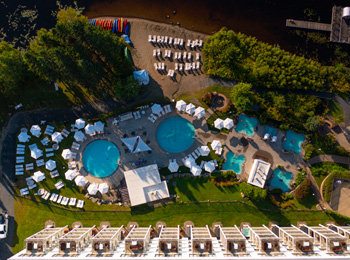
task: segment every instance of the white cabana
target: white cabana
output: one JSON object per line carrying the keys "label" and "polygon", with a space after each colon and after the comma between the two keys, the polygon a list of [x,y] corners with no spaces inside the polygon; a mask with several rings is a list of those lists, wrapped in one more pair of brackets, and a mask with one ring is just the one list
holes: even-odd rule
{"label": "white cabana", "polygon": [[98,189],[101,194],[104,194],[108,192],[109,191],[109,187],[107,183],[103,183],[99,184],[99,185]]}
{"label": "white cabana", "polygon": [[136,145],[136,146],[133,151],[133,153],[143,152],[146,151],[150,151],[151,149],[141,138],[140,136],[137,136],[137,141],[135,145]]}
{"label": "white cabana", "polygon": [[96,195],[96,194],[98,191],[98,186],[95,184],[90,184],[87,189],[88,193],[91,195]]}
{"label": "white cabana", "polygon": [[205,109],[202,107],[197,107],[194,112],[194,117],[198,119],[202,118],[205,114]]}
{"label": "white cabana", "polygon": [[230,130],[234,125],[234,123],[232,119],[228,118],[226,118],[223,122],[223,127],[227,129],[228,130]]}
{"label": "white cabana", "polygon": [[65,176],[66,180],[71,180],[69,181],[73,180],[77,175],[77,172],[75,170],[71,170],[71,169],[65,172]]}
{"label": "white cabana", "polygon": [[33,175],[33,177],[32,177],[34,181],[38,183],[39,182],[43,181],[45,179],[45,175],[44,173],[40,171],[36,171]]}
{"label": "white cabana", "polygon": [[31,157],[35,159],[37,159],[41,157],[42,155],[43,157],[43,151],[37,148],[35,148],[31,150]]}
{"label": "white cabana", "polygon": [[191,173],[195,176],[199,176],[201,174],[202,170],[198,165],[195,165],[191,167]]}
{"label": "white cabana", "polygon": [[80,175],[79,175],[75,178],[75,182],[77,186],[79,186],[84,187],[86,183],[86,178],[84,176]]}
{"label": "white cabana", "polygon": [[204,166],[204,170],[210,173],[215,170],[215,166],[214,162],[210,161],[208,162],[206,162]]}
{"label": "white cabana", "polygon": [[262,160],[256,159],[255,158],[248,178],[248,179],[247,183],[261,188],[264,188],[264,186],[268,176],[271,164]]}
{"label": "white cabana", "polygon": [[83,132],[81,131],[77,131],[76,133],[75,131],[74,138],[77,142],[80,142],[84,140],[85,136]]}
{"label": "white cabana", "polygon": [[32,135],[37,137],[39,138],[41,134],[41,129],[39,125],[32,125],[31,129],[30,130],[30,131]]}
{"label": "white cabana", "polygon": [[218,140],[214,140],[211,144],[211,148],[216,151],[221,149],[219,148],[222,148],[222,145],[220,141]]}
{"label": "white cabana", "polygon": [[56,142],[57,144],[61,142],[63,140],[63,136],[62,136],[61,132],[54,132],[51,137],[53,142]]}
{"label": "white cabana", "polygon": [[158,104],[155,104],[151,107],[152,113],[157,114],[158,114],[162,111],[162,107]]}
{"label": "white cabana", "polygon": [[179,166],[176,161],[172,161],[169,165],[168,168],[170,171],[171,172],[177,172],[179,168]]}
{"label": "white cabana", "polygon": [[182,100],[178,101],[176,103],[176,109],[180,112],[185,110],[186,109],[186,105],[188,105]]}
{"label": "white cabana", "polygon": [[20,142],[28,142],[30,138],[30,136],[26,133],[28,132],[21,132],[18,136],[19,143]]}
{"label": "white cabana", "polygon": [[76,119],[75,123],[75,127],[79,129],[81,129],[85,127],[85,120],[81,119],[83,118],[80,118]]}
{"label": "white cabana", "polygon": [[88,124],[85,126],[85,133],[89,135],[94,135],[95,133],[95,129],[94,125]]}
{"label": "white cabana", "polygon": [[195,160],[191,157],[190,157],[186,159],[184,163],[185,166],[189,168],[190,168],[195,165],[196,165],[196,164]]}
{"label": "white cabana", "polygon": [[121,140],[126,146],[130,151],[131,152],[133,152],[137,139],[137,137],[131,137],[129,138],[121,138]]}
{"label": "white cabana", "polygon": [[220,130],[223,128],[223,120],[219,118],[217,118],[214,122],[214,127]]}
{"label": "white cabana", "polygon": [[201,146],[199,150],[201,155],[204,156],[208,156],[210,152],[210,150],[208,146]]}
{"label": "white cabana", "polygon": [[105,124],[100,121],[94,123],[95,131],[98,132],[103,132],[104,130],[104,128]]}
{"label": "white cabana", "polygon": [[72,158],[72,156],[73,152],[69,149],[64,149],[62,152],[61,156],[66,160]]}
{"label": "white cabana", "polygon": [[186,113],[190,114],[190,115],[194,113],[196,108],[192,103],[191,103],[187,105],[186,108]]}
{"label": "white cabana", "polygon": [[50,171],[54,170],[56,167],[56,161],[55,161],[51,159],[47,161],[45,165],[45,168]]}

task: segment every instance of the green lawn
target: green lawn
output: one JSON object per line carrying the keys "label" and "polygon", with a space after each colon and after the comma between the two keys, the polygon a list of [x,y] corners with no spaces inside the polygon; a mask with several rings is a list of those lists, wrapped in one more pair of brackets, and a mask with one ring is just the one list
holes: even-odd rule
{"label": "green lawn", "polygon": [[320,163],[312,165],[310,168],[311,171],[319,187],[324,179],[329,173],[344,172],[348,171],[348,169],[346,165],[336,164],[337,163],[323,162],[325,163]]}

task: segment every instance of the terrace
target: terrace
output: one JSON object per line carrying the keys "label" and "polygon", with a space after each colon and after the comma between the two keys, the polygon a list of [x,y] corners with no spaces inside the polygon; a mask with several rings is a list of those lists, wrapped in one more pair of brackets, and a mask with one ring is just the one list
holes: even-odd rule
{"label": "terrace", "polygon": [[128,254],[141,254],[145,252],[148,245],[150,241],[151,231],[151,225],[147,228],[138,227],[134,226],[129,233],[125,239],[125,253]]}
{"label": "terrace", "polygon": [[78,253],[82,251],[90,245],[92,237],[98,232],[95,226],[89,228],[77,227],[73,229],[69,232],[64,235],[60,238],[59,239],[59,253],[67,254],[74,253]]}
{"label": "terrace", "polygon": [[180,229],[180,227],[164,227],[164,225],[161,229],[159,237],[159,253],[168,254],[174,253],[175,254],[179,252]]}
{"label": "terrace", "polygon": [[349,245],[350,239],[350,226],[339,226],[332,224],[326,226],[328,227],[328,228],[340,234],[341,235],[346,237],[347,238],[347,242]]}
{"label": "terrace", "polygon": [[250,241],[252,244],[258,251],[267,253],[274,252],[279,252],[280,248],[280,238],[275,235],[271,230],[264,225],[262,226],[264,227],[253,227],[249,226],[249,233]]}
{"label": "terrace", "polygon": [[299,252],[312,252],[313,250],[313,237],[305,233],[298,228],[293,225],[290,227],[278,227],[279,232],[279,236],[283,245],[287,247],[288,250],[291,250],[296,253]]}
{"label": "terrace", "polygon": [[246,239],[242,233],[240,231],[236,225],[233,227],[219,227],[220,229],[220,240],[226,252],[235,253],[245,253],[246,251]]}
{"label": "terrace", "polygon": [[201,254],[199,255],[206,254],[210,254],[212,251],[212,239],[208,226],[204,227],[191,227],[191,232],[192,250],[193,254]]}
{"label": "terrace", "polygon": [[116,250],[118,245],[121,241],[122,239],[122,235],[123,231],[125,232],[124,226],[122,226],[118,228],[107,227],[103,228],[96,236],[91,239],[92,243],[92,253],[110,253]]}

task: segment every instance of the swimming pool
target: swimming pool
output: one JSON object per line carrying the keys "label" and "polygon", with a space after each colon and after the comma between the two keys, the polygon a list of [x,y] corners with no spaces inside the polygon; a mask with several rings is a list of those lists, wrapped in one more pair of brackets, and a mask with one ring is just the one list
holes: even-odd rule
{"label": "swimming pool", "polygon": [[291,172],[286,172],[278,168],[274,170],[274,176],[271,182],[270,181],[270,186],[274,188],[279,188],[286,192],[290,190],[289,184],[290,182],[293,178],[293,176]]}
{"label": "swimming pool", "polygon": [[83,153],[83,157],[82,159],[84,167],[88,173],[94,176],[99,178],[106,177],[112,174],[118,167],[120,158],[120,154],[117,146],[110,142],[106,140],[97,140],[87,145]]}
{"label": "swimming pool", "polygon": [[227,159],[223,165],[223,167],[222,165],[223,170],[231,170],[235,172],[236,174],[240,174],[242,171],[242,165],[245,161],[245,157],[242,155],[235,155],[234,153],[230,152],[228,152],[227,155]]}
{"label": "swimming pool", "polygon": [[187,120],[181,117],[174,117],[167,119],[159,125],[156,135],[159,146],[164,150],[171,153],[179,153],[184,151],[191,147],[194,142],[195,138],[195,129],[193,125]]}
{"label": "swimming pool", "polygon": [[302,143],[305,141],[306,137],[302,134],[298,134],[291,130],[288,130],[286,133],[286,139],[283,143],[283,149],[288,151],[292,151],[296,153],[297,154],[301,153],[302,149]]}
{"label": "swimming pool", "polygon": [[243,114],[239,116],[239,122],[235,129],[237,133],[245,133],[247,136],[252,137],[254,136],[254,130],[258,123],[258,120],[255,118],[250,118]]}

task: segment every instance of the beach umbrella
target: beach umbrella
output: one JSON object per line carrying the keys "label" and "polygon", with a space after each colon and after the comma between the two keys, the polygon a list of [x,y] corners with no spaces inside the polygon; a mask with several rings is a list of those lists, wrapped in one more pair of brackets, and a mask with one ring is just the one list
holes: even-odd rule
{"label": "beach umbrella", "polygon": [[190,168],[195,165],[196,165],[196,164],[195,160],[191,157],[189,157],[189,158],[185,160],[184,165],[189,168]]}
{"label": "beach umbrella", "polygon": [[101,194],[107,193],[109,191],[109,187],[107,183],[103,183],[99,184],[99,185],[98,189]]}
{"label": "beach umbrella", "polygon": [[94,125],[88,124],[85,126],[85,133],[89,135],[93,135],[95,133],[95,129]]}
{"label": "beach umbrella", "polygon": [[[139,85],[145,85],[149,84],[149,75],[147,71],[145,70],[141,70],[139,71],[135,71],[133,72],[134,78],[135,80],[139,81]],[[126,38],[125,38],[126,40],[128,39]]]}
{"label": "beach umbrella", "polygon": [[61,133],[60,132],[56,132],[54,133],[53,133],[51,137],[53,142],[56,142],[57,144],[61,142],[63,139],[63,137]]}
{"label": "beach umbrella", "polygon": [[45,167],[47,170],[51,171],[55,169],[56,167],[56,161],[55,161],[51,159],[47,161]]}
{"label": "beach umbrella", "polygon": [[39,125],[32,125],[31,129],[30,130],[30,131],[32,135],[37,137],[39,138],[41,134],[41,129]]}
{"label": "beach umbrella", "polygon": [[223,120],[219,118],[217,118],[214,122],[214,127],[220,130],[223,128]]}
{"label": "beach umbrella", "polygon": [[75,123],[75,127],[79,129],[81,129],[85,127],[85,120],[84,120],[81,118],[77,119],[76,119]]}
{"label": "beach umbrella", "polygon": [[73,180],[77,175],[77,172],[75,170],[71,170],[71,169],[65,172],[65,176],[66,180],[71,180],[69,181]]}
{"label": "beach umbrella", "polygon": [[176,103],[176,109],[181,112],[182,110],[183,112],[186,108],[186,106],[187,104],[182,100],[178,101]]}
{"label": "beach umbrella", "polygon": [[36,171],[33,175],[33,177],[32,177],[34,181],[38,183],[39,182],[43,181],[45,179],[45,175],[44,173],[40,171]]}
{"label": "beach umbrella", "polygon": [[187,105],[186,108],[186,113],[190,114],[190,115],[194,113],[196,108],[192,103],[191,103]]}
{"label": "beach umbrella", "polygon": [[100,121],[94,123],[95,131],[98,132],[103,132],[104,130],[104,126],[105,124]]}
{"label": "beach umbrella", "polygon": [[214,140],[211,144],[211,148],[214,150],[218,150],[223,147],[222,146],[222,145],[220,141],[218,140]]}
{"label": "beach umbrella", "polygon": [[28,132],[21,132],[18,136],[19,143],[20,142],[28,142],[30,138],[30,136],[26,133]]}
{"label": "beach umbrella", "polygon": [[35,149],[31,150],[31,157],[35,159],[37,159],[41,157],[42,155],[43,157],[43,151],[37,148],[33,148]]}
{"label": "beach umbrella", "polygon": [[75,131],[74,138],[77,142],[80,142],[84,140],[85,136],[83,132],[81,131],[77,131],[76,133]]}
{"label": "beach umbrella", "polygon": [[158,104],[155,104],[151,107],[152,113],[157,114],[158,114],[162,111],[162,107]]}
{"label": "beach umbrella", "polygon": [[202,170],[198,165],[195,165],[191,167],[191,173],[195,176],[199,176],[201,174]]}
{"label": "beach umbrella", "polygon": [[98,191],[98,186],[95,184],[90,184],[87,189],[88,193],[91,195],[96,195],[96,194]]}
{"label": "beach umbrella", "polygon": [[76,177],[75,180],[76,185],[79,186],[84,187],[86,183],[86,178],[84,176],[80,175]]}
{"label": "beach umbrella", "polygon": [[69,149],[64,149],[62,152],[61,156],[66,160],[72,158],[72,154],[73,154],[71,150]]}
{"label": "beach umbrella", "polygon": [[202,107],[197,107],[194,112],[194,117],[198,118],[198,119],[202,118],[205,114],[205,109]]}
{"label": "beach umbrella", "polygon": [[169,165],[168,168],[170,171],[171,172],[177,172],[179,168],[179,166],[176,161],[172,161]]}
{"label": "beach umbrella", "polygon": [[232,119],[228,118],[226,118],[223,122],[223,127],[229,130],[234,126],[234,123]]}
{"label": "beach umbrella", "polygon": [[199,150],[201,155],[204,156],[208,156],[210,152],[210,150],[208,146],[201,146]]}
{"label": "beach umbrella", "polygon": [[208,162],[206,162],[204,166],[204,170],[210,173],[215,170],[215,166],[214,162],[210,161]]}

